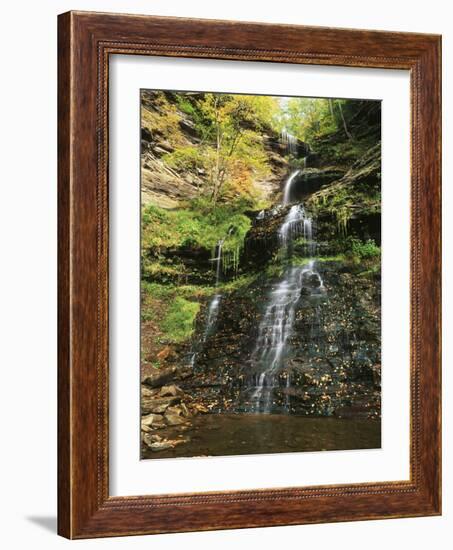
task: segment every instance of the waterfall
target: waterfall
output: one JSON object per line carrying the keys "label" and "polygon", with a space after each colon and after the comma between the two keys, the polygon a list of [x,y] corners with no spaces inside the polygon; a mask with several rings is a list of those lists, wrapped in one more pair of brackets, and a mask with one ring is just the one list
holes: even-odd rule
{"label": "waterfall", "polygon": [[[217,293],[212,296],[210,300],[202,338],[201,341],[201,346],[205,343],[216,323],[221,299],[222,295],[217,292]],[[211,260],[216,262],[216,276],[215,285],[217,288],[221,276],[222,254],[222,250],[224,242],[224,239],[220,239],[217,244],[215,252],[216,256]],[[198,352],[195,350],[191,352],[189,360],[189,366],[194,369]]]}
{"label": "waterfall", "polygon": [[293,171],[287,179],[285,183],[284,191],[283,196],[283,205],[287,205],[290,203],[291,189],[292,184],[297,175],[300,173],[300,169]]}
{"label": "waterfall", "polygon": [[279,230],[279,237],[283,248],[286,249],[296,237],[303,235],[304,238],[312,240],[312,220],[306,216],[304,208],[302,205],[293,205],[290,209],[285,219]]}
{"label": "waterfall", "polygon": [[[204,343],[211,331],[217,319],[219,307],[222,295],[217,293],[212,296],[208,308],[208,312],[205,325],[205,329],[203,335],[203,343]],[[215,286],[218,287],[221,275],[222,255],[222,250],[224,242],[224,239],[220,239],[217,244],[216,249],[216,256],[212,260],[216,262],[216,275]]]}
{"label": "waterfall", "polygon": [[[268,296],[267,303],[262,319],[259,325],[255,346],[251,359],[255,385],[251,399],[254,412],[270,413],[273,406],[274,389],[278,384],[279,375],[288,367],[288,361],[290,354],[290,339],[293,332],[297,306],[303,288],[309,296],[325,293],[324,285],[321,277],[315,268],[315,259],[310,259],[306,264],[297,266],[290,265],[285,271],[282,280],[272,288]],[[308,249],[311,256],[315,251],[315,244],[313,240],[312,220],[307,216],[303,205],[293,205],[289,210],[279,230],[279,236],[282,252],[286,258],[290,258],[292,253],[291,246],[295,238],[303,235],[308,242]],[[291,384],[291,373],[286,369],[286,395],[284,405],[286,411],[290,410],[290,399],[288,391]]]}
{"label": "waterfall", "polygon": [[222,239],[218,241],[217,246],[217,256],[212,260],[216,262],[216,278],[215,285],[218,286],[218,281],[219,283],[220,278],[222,259],[222,251],[224,240],[225,239]]}
{"label": "waterfall", "polygon": [[218,311],[221,298],[221,294],[215,294],[212,298],[209,305],[208,309],[208,313],[206,321],[205,328],[203,335],[203,342],[205,341],[210,333],[213,326],[217,318]]}
{"label": "waterfall", "polygon": [[281,143],[285,146],[288,152],[293,155],[296,155],[298,148],[298,141],[296,137],[288,132],[287,131],[286,129],[283,129],[281,133],[280,138]]}
{"label": "waterfall", "polygon": [[[253,409],[257,412],[270,413],[272,406],[272,398],[277,381],[277,377],[286,366],[289,352],[288,342],[293,332],[297,304],[304,287],[314,294],[319,294],[323,292],[324,286],[322,279],[315,269],[314,260],[310,260],[305,266],[291,266],[286,272],[282,281],[270,292],[267,305],[262,319],[260,323],[254,351],[252,355],[252,363],[255,371],[260,371],[257,377],[258,381],[252,396]],[[290,373],[286,372],[286,389],[290,387]],[[286,399],[286,408],[289,408],[289,399]]]}
{"label": "waterfall", "polygon": [[301,290],[300,279],[301,274],[299,268],[291,268],[287,273],[284,279],[271,291],[264,315],[259,326],[255,350],[252,356],[252,362],[256,362],[255,368],[262,369],[258,380],[258,384],[251,399],[255,404],[255,410],[262,412],[269,412],[275,381],[275,376],[281,367],[286,354],[286,343],[292,332],[295,314],[295,307],[299,299]]}

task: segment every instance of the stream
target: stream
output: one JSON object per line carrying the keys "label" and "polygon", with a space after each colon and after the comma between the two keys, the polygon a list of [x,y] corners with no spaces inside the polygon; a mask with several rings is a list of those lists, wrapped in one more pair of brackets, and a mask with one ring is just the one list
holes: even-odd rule
{"label": "stream", "polygon": [[379,448],[381,444],[380,437],[380,422],[372,420],[362,419],[357,420],[332,418],[311,418],[282,414],[265,415],[261,414],[208,414],[195,417],[190,428],[181,433],[180,437],[190,437],[189,441],[181,446],[155,453],[145,447],[143,451],[143,458],[171,458],[180,457],[244,455],[251,454],[318,451]]}

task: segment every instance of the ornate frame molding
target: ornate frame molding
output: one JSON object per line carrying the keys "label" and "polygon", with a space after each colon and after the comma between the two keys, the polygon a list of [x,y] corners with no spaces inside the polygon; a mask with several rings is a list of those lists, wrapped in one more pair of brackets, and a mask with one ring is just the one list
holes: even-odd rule
{"label": "ornate frame molding", "polygon": [[[440,183],[440,37],[431,35],[155,17],[71,12],[59,16],[59,415],[59,533],[69,538],[76,538],[369,519],[440,514]],[[409,481],[227,492],[127,497],[109,497],[108,483],[108,64],[111,54],[188,57],[383,68],[409,70],[411,74],[411,446]],[[282,48],[283,30],[289,50]]]}

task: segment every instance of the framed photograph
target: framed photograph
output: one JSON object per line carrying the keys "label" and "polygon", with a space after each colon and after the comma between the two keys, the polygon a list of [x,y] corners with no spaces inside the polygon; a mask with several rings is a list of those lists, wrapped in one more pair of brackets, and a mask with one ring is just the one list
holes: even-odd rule
{"label": "framed photograph", "polygon": [[78,538],[434,515],[441,514],[440,432],[440,154],[440,37],[432,35],[79,12],[59,16],[59,533],[68,538]]}

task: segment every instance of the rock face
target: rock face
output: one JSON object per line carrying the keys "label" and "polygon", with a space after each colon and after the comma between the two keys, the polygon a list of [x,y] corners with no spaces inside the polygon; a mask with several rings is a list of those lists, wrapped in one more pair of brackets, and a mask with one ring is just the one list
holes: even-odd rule
{"label": "rock face", "polygon": [[279,205],[271,209],[264,211],[257,217],[253,221],[252,227],[246,235],[243,254],[240,263],[246,269],[255,269],[259,266],[263,266],[273,259],[278,250],[280,244],[278,232],[291,206],[283,206]]}
{"label": "rock face", "polygon": [[282,156],[286,155],[290,153],[296,158],[303,158],[308,156],[312,153],[309,144],[305,142],[300,140],[291,135],[292,141],[291,145],[289,142],[288,135],[286,137],[284,134],[279,136],[268,136],[268,146],[279,155]]}
{"label": "rock face", "polygon": [[[197,196],[197,186],[201,181],[199,175],[195,172],[182,175],[170,167],[163,159],[164,155],[175,151],[175,146],[184,147],[194,143],[193,132],[189,121],[184,121],[183,117],[174,115],[172,106],[158,93],[152,92],[143,92],[141,97],[142,107],[141,117],[142,121],[141,138],[141,198],[143,206],[150,203],[166,208],[175,208],[181,200],[186,200]],[[172,143],[171,138],[178,131],[178,143]],[[173,115],[168,118],[162,115]]]}
{"label": "rock face", "polygon": [[142,153],[141,188],[142,204],[152,203],[165,208],[175,208],[181,200],[185,200],[196,197],[197,193],[196,180],[195,176],[190,177],[186,174],[184,178],[164,164],[157,155],[158,150],[150,144]]}
{"label": "rock face", "polygon": [[[323,262],[318,265],[318,271],[322,278],[326,292],[320,295],[301,294],[295,308],[295,320],[293,333],[287,343],[291,350],[291,356],[285,369],[277,373],[270,412],[289,411],[296,414],[345,417],[349,415],[369,417],[379,417],[380,411],[380,276],[367,274],[362,266],[352,266],[336,262]],[[251,379],[251,357],[256,347],[257,331],[264,314],[262,297],[268,295],[278,281],[264,278],[245,290],[226,296],[219,314],[216,331],[210,336],[198,358],[196,375],[182,384],[185,389],[216,411],[250,411],[250,402],[255,386]],[[320,283],[317,278],[312,283],[316,287]]]}
{"label": "rock face", "polygon": [[308,197],[322,188],[327,185],[342,178],[345,174],[346,170],[340,167],[330,166],[321,168],[305,167],[300,170],[293,183],[291,197],[290,196],[291,202],[303,202]]}
{"label": "rock face", "polygon": [[351,167],[342,177],[323,187],[309,197],[306,202],[306,207],[313,212],[317,219],[317,232],[319,241],[331,241],[339,230],[359,237],[365,240],[371,238],[379,245],[381,238],[380,230],[381,202],[381,146],[380,142],[372,147],[358,160]]}
{"label": "rock face", "polygon": [[[183,202],[198,196],[198,190],[203,187],[208,177],[204,170],[191,165],[178,169],[171,168],[165,160],[165,155],[173,152],[178,148],[182,148],[199,145],[201,138],[194,122],[189,116],[180,110],[159,100],[159,95],[151,91],[143,91],[142,96],[141,164],[141,196],[143,205],[152,204],[165,208],[177,208]],[[264,179],[257,176],[253,183],[255,190],[265,199],[271,199],[278,195],[282,180],[288,169],[287,152],[277,136],[264,133],[262,137],[264,150],[270,169],[270,174]],[[161,114],[167,114],[171,106],[172,110],[170,120],[174,119],[172,127],[161,127],[163,118]],[[307,144],[299,142],[296,149],[302,154],[306,154]],[[170,137],[178,134],[178,143],[172,143]],[[165,97],[172,98],[172,92],[164,92]]]}

